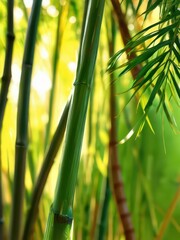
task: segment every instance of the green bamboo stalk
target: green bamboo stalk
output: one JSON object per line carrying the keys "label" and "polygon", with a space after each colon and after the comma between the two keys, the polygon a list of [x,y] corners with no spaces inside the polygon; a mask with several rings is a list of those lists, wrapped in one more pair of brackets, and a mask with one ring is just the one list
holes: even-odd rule
{"label": "green bamboo stalk", "polygon": [[53,164],[58,151],[63,139],[64,134],[66,126],[67,118],[68,115],[71,98],[70,99],[67,103],[64,109],[57,128],[52,139],[51,143],[47,152],[44,160],[34,188],[33,191],[31,200],[31,204],[28,212],[25,224],[25,226],[23,234],[23,240],[27,240],[32,239],[32,236],[34,232],[34,227],[35,223],[38,213],[39,204],[45,185],[50,171]]}
{"label": "green bamboo stalk", "polygon": [[13,50],[13,46],[15,37],[14,32],[13,14],[14,0],[8,0],[7,3],[7,29],[6,42],[6,46],[5,61],[2,79],[1,89],[0,96],[0,130],[2,129],[2,125],[4,114],[6,104],[7,100],[7,96],[11,79],[11,69]]}
{"label": "green bamboo stalk", "polygon": [[[93,113],[94,97],[94,93],[95,83],[93,80],[92,87],[92,88],[89,101],[88,118],[88,140],[87,142],[88,154],[86,158],[87,159],[85,164],[86,164],[85,168],[87,169],[90,165],[89,164],[92,160],[92,153],[90,149],[92,148],[93,132]],[[91,214],[90,209],[90,196],[92,192],[92,181],[88,187],[87,189],[87,183],[86,181],[83,185],[83,189],[86,189],[84,193],[84,190],[83,193],[85,196],[85,200],[84,215],[83,220],[85,228],[83,228],[82,235],[82,237],[84,240],[89,239],[89,235],[90,215]],[[93,170],[91,168],[91,175]],[[86,174],[87,173],[83,174],[86,175]]]}
{"label": "green bamboo stalk", "polygon": [[65,143],[62,156],[62,163],[56,187],[54,201],[51,207],[44,240],[54,240],[59,239],[63,240],[70,239],[70,233],[72,222],[72,212],[74,195],[79,163],[84,130],[87,109],[89,98],[90,90],[92,83],[94,68],[97,54],[101,24],[104,7],[104,0],[89,0],[88,5],[87,14],[83,31],[82,44],[80,48],[79,58],[76,79],[74,83],[74,90],[67,123],[67,130],[65,138]]}
{"label": "green bamboo stalk", "polygon": [[3,212],[3,202],[2,187],[2,161],[1,157],[2,159],[1,150],[1,131],[0,134],[0,239],[3,239],[3,230],[4,226],[2,225],[4,225]]}
{"label": "green bamboo stalk", "polygon": [[53,61],[52,66],[53,66],[52,73],[52,86],[50,94],[49,106],[49,110],[48,117],[49,115],[49,120],[46,127],[45,144],[44,146],[45,150],[49,142],[51,128],[51,124],[53,116],[53,106],[55,91],[57,76],[57,69],[59,61],[61,44],[62,37],[63,33],[61,27],[61,22],[63,7],[59,2],[59,14],[57,20],[56,38],[55,44],[53,57]]}
{"label": "green bamboo stalk", "polygon": [[29,21],[25,45],[23,60],[22,65],[22,70],[20,84],[19,97],[18,102],[17,125],[16,147],[15,152],[15,163],[14,184],[13,188],[12,211],[11,216],[10,235],[9,240],[18,240],[21,238],[22,218],[23,209],[24,187],[25,171],[26,159],[26,155],[28,140],[28,121],[29,109],[30,87],[32,70],[34,55],[35,46],[37,30],[42,0],[34,0]]}
{"label": "green bamboo stalk", "polygon": [[167,230],[168,225],[172,218],[173,212],[174,212],[177,205],[180,199],[180,188],[179,186],[170,204],[169,208],[168,208],[166,213],[162,222],[158,233],[155,239],[156,240],[162,240],[166,230]]}
{"label": "green bamboo stalk", "polygon": [[4,223],[3,216],[3,206],[2,181],[2,173],[1,144],[1,138],[3,121],[5,109],[7,101],[7,97],[10,83],[11,79],[11,68],[12,62],[13,48],[15,36],[14,33],[14,18],[13,14],[14,0],[8,0],[7,3],[7,26],[6,43],[6,47],[5,60],[3,73],[1,86],[0,97],[0,239],[3,239],[3,227]]}
{"label": "green bamboo stalk", "polygon": [[104,178],[105,184],[105,186],[103,190],[103,195],[104,197],[102,201],[102,205],[101,210],[99,214],[99,228],[97,229],[96,238],[97,240],[101,240],[105,239],[105,234],[107,230],[108,211],[110,198],[110,192],[109,177],[107,176],[105,180]]}

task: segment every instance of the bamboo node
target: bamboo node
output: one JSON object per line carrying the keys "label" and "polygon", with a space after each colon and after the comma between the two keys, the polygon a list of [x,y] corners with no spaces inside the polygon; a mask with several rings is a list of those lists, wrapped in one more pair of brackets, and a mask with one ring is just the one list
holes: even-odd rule
{"label": "bamboo node", "polygon": [[16,39],[15,38],[15,35],[13,33],[7,32],[6,37],[12,40]]}
{"label": "bamboo node", "polygon": [[85,85],[89,88],[91,88],[91,84],[90,84],[85,81],[75,81],[73,85],[75,86],[78,85]]}
{"label": "bamboo node", "polygon": [[74,218],[69,217],[69,216],[56,213],[54,213],[54,221],[59,223],[62,224],[70,224],[71,226],[73,219]]}

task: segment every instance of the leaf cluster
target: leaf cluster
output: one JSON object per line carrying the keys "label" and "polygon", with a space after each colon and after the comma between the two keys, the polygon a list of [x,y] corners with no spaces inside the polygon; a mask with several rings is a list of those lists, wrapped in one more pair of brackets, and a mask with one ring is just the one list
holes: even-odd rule
{"label": "leaf cluster", "polygon": [[[139,69],[132,85],[130,89],[135,90],[131,98],[138,92],[140,92],[140,96],[148,92],[147,100],[143,107],[143,111],[145,116],[157,97],[158,99],[156,108],[157,112],[161,106],[162,106],[169,122],[172,126],[176,125],[171,113],[170,112],[171,106],[169,101],[173,98],[179,107],[180,105],[180,68],[179,64],[180,60],[180,40],[179,36],[180,18],[180,10],[178,7],[178,1],[164,1],[162,0],[158,1],[153,1],[155,3],[150,3],[152,1],[148,1],[148,7],[144,14],[145,17],[159,5],[159,21],[143,29],[134,36],[123,49],[119,51],[109,60],[108,71],[112,71],[120,69],[119,77],[135,69]],[[135,54],[136,58],[129,58],[130,60],[120,65],[118,61],[122,55],[128,52],[129,55]]]}

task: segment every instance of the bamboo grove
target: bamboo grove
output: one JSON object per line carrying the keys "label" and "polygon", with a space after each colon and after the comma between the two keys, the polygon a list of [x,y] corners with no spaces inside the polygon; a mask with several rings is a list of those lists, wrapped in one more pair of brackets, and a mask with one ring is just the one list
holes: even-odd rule
{"label": "bamboo grove", "polygon": [[180,138],[179,134],[180,78],[179,64],[180,60],[180,5],[178,0],[158,0],[154,1],[130,0],[86,0],[82,1],[72,0],[37,0],[27,1],[1,0],[0,7],[0,167],[0,239],[7,240],[90,240],[170,240],[177,240],[180,236],[180,204],[180,165],[179,161],[180,151],[179,146]]}

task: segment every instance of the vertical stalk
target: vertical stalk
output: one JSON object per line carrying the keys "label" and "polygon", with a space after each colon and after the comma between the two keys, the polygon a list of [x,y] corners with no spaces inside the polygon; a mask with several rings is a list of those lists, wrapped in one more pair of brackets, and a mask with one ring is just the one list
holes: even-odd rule
{"label": "vertical stalk", "polygon": [[103,189],[103,193],[104,199],[102,200],[102,204],[101,211],[98,212],[100,212],[99,217],[99,229],[97,229],[97,233],[96,238],[97,240],[101,240],[105,239],[105,235],[107,228],[108,212],[110,196],[110,190],[109,181],[109,177],[107,176],[105,180],[104,178],[105,183],[105,187]]}
{"label": "vertical stalk", "polygon": [[21,237],[22,215],[23,211],[24,185],[25,175],[26,155],[28,140],[28,121],[29,109],[30,87],[32,70],[34,55],[35,46],[37,30],[42,0],[34,0],[29,21],[27,33],[26,37],[24,53],[22,65],[22,70],[20,84],[19,97],[18,102],[17,125],[16,147],[15,152],[15,163],[14,184],[13,189],[12,210],[11,217],[10,236],[9,240],[19,240]]}
{"label": "vertical stalk", "polygon": [[[114,195],[118,210],[119,216],[121,220],[123,226],[125,238],[127,240],[135,240],[135,237],[134,230],[130,214],[128,209],[127,202],[125,195],[123,182],[122,179],[122,175],[119,163],[119,159],[117,145],[117,130],[115,117],[116,115],[116,111],[115,90],[115,85],[113,84],[114,79],[113,78],[113,74],[110,75],[111,79],[109,80],[113,83],[111,85],[110,83],[110,97],[109,101],[110,105],[110,119],[111,125],[110,130],[109,151],[109,164],[112,181],[112,186]],[[109,52],[110,58],[114,53],[114,41],[115,39],[114,34],[115,36],[114,29],[114,23],[113,21],[111,25],[112,27],[112,32],[111,37],[108,38],[109,48]]]}
{"label": "vertical stalk", "polygon": [[115,116],[116,112],[115,107],[115,98],[114,100],[115,93],[114,88],[114,84],[110,84],[110,116],[111,120],[110,139],[109,147],[110,161],[110,169],[112,181],[112,186],[118,210],[119,215],[121,219],[124,230],[125,239],[128,240],[133,240],[135,239],[134,230],[130,214],[128,209],[127,202],[124,191],[124,185],[122,180],[122,176],[121,169],[119,164],[119,160],[117,146],[117,135],[116,137],[117,130],[115,124]]}
{"label": "vertical stalk", "polygon": [[[87,143],[88,153],[86,159],[87,157],[86,167],[89,168],[90,164],[90,163],[92,160],[92,154],[90,148],[91,150],[92,144],[93,126],[93,113],[94,95],[95,83],[93,80],[92,88],[89,101],[88,121],[88,139]],[[89,196],[91,195],[92,187],[92,183],[91,183],[85,193],[85,199],[84,216],[84,226],[89,226],[90,212],[90,200]],[[87,227],[83,228],[82,236],[83,240],[85,240],[89,238],[89,229],[90,228]],[[83,186],[85,190],[87,187],[87,182],[86,181],[84,185]],[[91,175],[90,179],[92,177],[92,173]],[[95,76],[94,77],[95,79]],[[86,173],[85,174],[86,176]],[[88,181],[89,183],[89,180]],[[84,195],[84,192],[83,193]]]}
{"label": "vertical stalk", "polygon": [[12,62],[13,48],[15,36],[14,33],[14,18],[13,14],[14,0],[8,0],[7,3],[7,26],[6,43],[6,47],[5,60],[3,73],[1,86],[0,97],[0,239],[3,239],[3,227],[4,223],[3,216],[3,203],[2,184],[2,168],[1,149],[1,138],[3,121],[5,109],[7,101],[7,97],[10,83],[11,79],[11,68]]}
{"label": "vertical stalk", "polygon": [[33,191],[32,195],[31,204],[27,215],[23,236],[23,240],[27,240],[32,239],[32,234],[33,236],[35,222],[38,214],[39,203],[46,183],[50,170],[54,162],[57,153],[62,142],[65,130],[69,108],[71,100],[71,98],[70,98],[65,107],[61,117],[57,128],[52,139],[51,143],[47,152],[44,160]]}
{"label": "vertical stalk", "polygon": [[13,46],[15,37],[14,32],[13,13],[14,1],[12,0],[8,0],[7,3],[7,27],[6,42],[6,46],[5,61],[2,79],[2,82],[0,96],[0,130],[2,129],[2,125],[4,114],[6,104],[7,100],[7,96],[11,78],[11,66],[12,62]]}
{"label": "vertical stalk", "polygon": [[54,96],[56,85],[57,75],[57,71],[59,60],[61,44],[62,36],[63,33],[61,31],[61,22],[63,7],[59,2],[59,14],[57,20],[56,38],[54,49],[53,60],[52,67],[53,65],[52,74],[52,88],[50,92],[49,109],[48,117],[49,115],[49,120],[46,127],[45,144],[44,146],[46,150],[46,148],[49,142],[50,133],[51,129],[51,124],[53,116],[52,117],[53,110],[53,106]]}
{"label": "vertical stalk", "polygon": [[[121,6],[119,2],[119,0],[111,0],[112,5],[118,22],[119,29],[124,45],[126,45],[131,38],[128,27],[127,28],[126,18],[125,14],[122,11]],[[131,73],[133,77],[133,79],[135,79],[137,75],[141,68],[141,66],[140,65],[136,65],[131,71]],[[127,52],[126,50],[128,60],[132,60],[132,59],[136,58],[136,56],[135,52],[130,52],[131,49],[127,49]]]}
{"label": "vertical stalk", "polygon": [[1,151],[1,131],[0,134],[0,239],[3,239],[3,231],[4,225],[3,210],[3,202],[2,187],[2,161],[1,156],[2,158]]}
{"label": "vertical stalk", "polygon": [[168,209],[163,220],[158,233],[155,239],[155,240],[159,240],[163,239],[164,234],[166,230],[171,219],[173,213],[176,207],[176,206],[180,199],[180,188],[178,185],[178,188],[175,194],[175,196],[174,196]]}
{"label": "vertical stalk", "polygon": [[88,3],[87,15],[86,15],[84,28],[82,32],[82,42],[80,49],[76,79],[74,83],[74,89],[72,101],[70,107],[67,123],[67,129],[65,137],[65,143],[62,156],[62,163],[56,186],[54,201],[51,207],[45,236],[45,240],[56,240],[60,239],[63,240],[70,239],[70,234],[72,222],[72,211],[75,188],[78,170],[82,143],[87,109],[93,76],[99,41],[99,37],[104,6],[104,0],[90,0]]}

